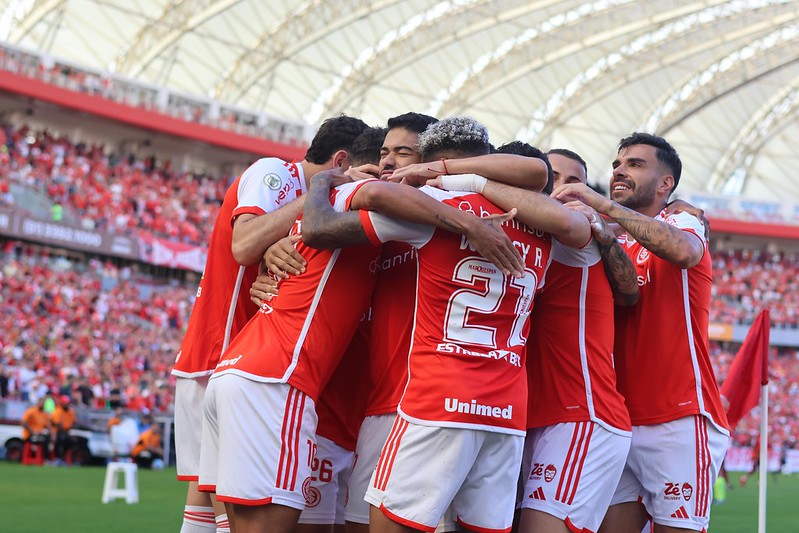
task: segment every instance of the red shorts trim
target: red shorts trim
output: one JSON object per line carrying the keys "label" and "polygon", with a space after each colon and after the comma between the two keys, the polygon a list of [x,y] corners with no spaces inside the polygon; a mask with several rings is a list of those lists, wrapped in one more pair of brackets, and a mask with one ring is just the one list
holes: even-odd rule
{"label": "red shorts trim", "polygon": [[564,518],[564,522],[568,529],[574,533],[596,533],[591,530],[587,528],[579,528],[572,523],[569,517]]}
{"label": "red shorts trim", "polygon": [[469,524],[465,522],[459,517],[457,519],[458,524],[465,528],[478,533],[506,533],[510,532],[512,528],[510,527],[503,529],[499,529],[485,528]]}
{"label": "red shorts trim", "polygon": [[249,506],[257,506],[271,504],[272,502],[272,497],[270,497],[254,500],[245,499],[221,495],[217,494],[216,499],[223,502]]}
{"label": "red shorts trim", "polygon": [[216,491],[216,485],[198,485],[198,491],[200,492],[211,493],[215,493]]}
{"label": "red shorts trim", "polygon": [[177,480],[180,481],[186,482],[197,481],[199,480],[199,476],[195,475],[177,475]]}
{"label": "red shorts trim", "polygon": [[410,527],[414,529],[425,531],[429,533],[434,533],[436,528],[437,527],[432,527],[409,520],[398,516],[386,509],[384,505],[381,504],[379,510],[386,516],[391,520],[407,527]]}

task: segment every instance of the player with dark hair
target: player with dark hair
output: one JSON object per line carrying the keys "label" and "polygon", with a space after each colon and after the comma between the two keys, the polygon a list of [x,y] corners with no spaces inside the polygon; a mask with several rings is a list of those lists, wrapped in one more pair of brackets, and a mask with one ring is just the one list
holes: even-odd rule
{"label": "player with dark hair", "polygon": [[[347,151],[356,137],[367,127],[362,121],[343,116],[326,120],[311,143],[314,158],[326,157],[321,165],[307,160],[294,164],[270,157],[258,160],[233,182],[226,193],[210,239],[206,263],[184,339],[176,358],[172,374],[176,376],[175,433],[178,480],[189,481],[182,533],[202,533],[219,529],[223,531],[229,528],[229,520],[220,504],[213,511],[211,498],[197,490],[201,444],[202,404],[209,377],[218,362],[220,354],[258,309],[248,302],[246,287],[251,285],[258,272],[257,263],[269,246],[288,232],[302,205],[302,199],[295,200],[307,187],[307,179],[318,171],[336,166],[349,167],[349,157]],[[334,136],[333,140],[323,139],[326,135]]]}
{"label": "player with dark hair", "polygon": [[[526,378],[521,371],[526,311],[546,265],[547,244],[533,246],[534,233],[506,217],[503,227],[523,252],[527,266],[524,278],[508,276],[474,253],[469,241],[458,240],[427,226],[409,226],[370,212],[369,217],[342,218],[337,235],[349,234],[352,241],[402,239],[403,231],[418,236],[411,239],[418,250],[419,269],[414,334],[409,364],[410,372],[395,423],[367,493],[368,502],[379,505],[390,518],[373,509],[371,519],[377,530],[390,530],[403,524],[432,531],[451,501],[461,524],[471,528],[502,526],[513,513],[513,496],[521,453],[521,439],[513,436],[516,417],[524,411]],[[419,137],[424,163],[404,174],[404,178],[418,176],[467,161],[456,156],[483,156],[488,153],[487,134],[482,126],[467,117],[456,117],[436,124]],[[388,185],[374,182],[365,184],[353,198],[352,206],[402,214],[408,208],[395,200],[407,187],[390,195]],[[500,211],[477,195],[444,192],[424,187],[424,192],[462,210],[483,216]],[[510,294],[498,313],[478,312],[467,319],[464,299],[502,297],[506,293]],[[496,342],[509,345],[508,350],[483,346],[486,323],[496,324]],[[588,237],[586,217],[561,208],[561,213],[581,227],[579,239]],[[458,287],[475,284],[478,279],[490,287],[488,294]],[[481,405],[457,400],[471,393],[481,398]],[[467,451],[462,447],[474,437],[481,443]],[[487,384],[502,382],[502,390],[493,387],[481,394]],[[310,197],[305,209],[323,207]],[[444,292],[453,290],[462,296],[451,300]],[[449,444],[443,449],[433,441],[440,437]],[[503,453],[505,445],[518,448],[517,452]],[[414,450],[416,438],[427,443]],[[541,194],[530,193],[554,204]],[[341,237],[329,244],[341,245]],[[468,276],[478,276],[469,284]],[[562,228],[572,225],[559,221]],[[326,179],[322,173],[315,182]],[[498,505],[497,496],[506,503]],[[423,492],[428,498],[415,497]],[[444,482],[444,489],[434,488]]]}
{"label": "player with dark hair", "polygon": [[[384,243],[380,260],[377,265],[378,275],[372,301],[369,358],[372,386],[357,443],[357,459],[349,484],[349,497],[346,508],[347,530],[366,532],[369,522],[369,505],[363,499],[383,445],[389,435],[407,377],[407,356],[410,346],[417,271],[416,249],[404,242],[392,241]],[[384,179],[422,184],[429,178],[444,172],[443,161],[421,164],[417,137],[437,120],[414,112],[388,119],[389,131],[381,151],[380,170]],[[533,188],[541,186],[543,174],[540,167],[518,158],[488,158],[483,157],[446,161],[450,172],[480,172],[497,177],[502,176]]]}
{"label": "player with dark hair", "polygon": [[[528,427],[522,473],[525,485],[522,493],[520,531],[526,533],[597,531],[623,470],[630,442],[630,423],[623,397],[617,392],[613,359],[614,303],[631,306],[637,298],[638,290],[635,268],[618,243],[614,234],[596,213],[580,205],[591,225],[593,241],[583,248],[567,247],[554,239],[545,288],[537,295],[531,318],[530,338],[535,340],[528,344]],[[584,184],[588,177],[580,156],[570,150],[558,149],[548,153],[557,185],[574,180]]]}
{"label": "player with dark hair", "polygon": [[712,279],[712,265],[702,222],[687,213],[669,214],[666,210],[668,199],[680,180],[681,164],[676,150],[664,139],[650,134],[636,133],[621,140],[610,183],[611,199],[605,198],[582,184],[561,185],[552,195],[563,200],[579,200],[620,225],[627,232],[619,238],[623,248],[636,266],[640,297],[634,306],[617,308],[614,352],[619,391],[625,396],[632,423],[632,441],[627,463],[600,531],[639,533],[650,515],[656,531],[703,530],[708,527],[713,485],[728,446],[729,429],[709,357],[707,332]]}
{"label": "player with dark hair", "polygon": [[550,149],[547,155],[551,163],[555,166],[555,161],[557,161],[558,170],[553,169],[555,182],[554,187],[559,186],[565,183],[586,183],[588,172],[586,163],[582,157],[574,151],[563,148]]}
{"label": "player with dark hair", "polygon": [[354,140],[352,148],[350,151],[351,165],[355,167],[369,164],[374,165],[378,165],[380,160],[380,152],[387,134],[388,128],[379,128],[373,127],[366,130],[362,133]]}
{"label": "player with dark hair", "polygon": [[426,130],[430,125],[435,123],[439,119],[426,115],[410,112],[389,119],[387,123],[388,131],[380,152],[380,179],[387,179],[395,170],[420,161],[417,143],[419,134]]}
{"label": "player with dark hair", "polygon": [[[236,524],[246,530],[287,531],[295,527],[301,511],[308,502],[315,448],[316,417],[315,404],[321,391],[333,373],[368,304],[375,271],[372,267],[378,250],[368,245],[330,251],[320,250],[336,232],[318,226],[312,212],[306,212],[293,225],[292,234],[301,232],[303,241],[296,246],[305,259],[307,267],[304,274],[281,279],[277,296],[265,304],[224,352],[210,381],[205,401],[200,489],[215,491],[219,500],[234,504]],[[520,261],[509,239],[475,217],[450,208],[459,216],[455,224],[448,217],[446,225],[465,233],[472,242],[486,244],[487,256],[501,257],[500,264],[507,262],[515,269]],[[420,220],[444,225],[445,206],[407,187],[394,185],[415,198],[402,204]],[[346,184],[321,198],[328,207],[339,211],[348,208],[358,190],[369,181]]]}
{"label": "player with dark hair", "polygon": [[544,194],[549,194],[553,191],[554,176],[552,166],[548,158],[548,154],[546,154],[539,149],[521,141],[513,141],[503,145],[496,149],[495,153],[515,154],[526,157],[541,159],[545,164],[547,168],[547,182],[541,192]]}

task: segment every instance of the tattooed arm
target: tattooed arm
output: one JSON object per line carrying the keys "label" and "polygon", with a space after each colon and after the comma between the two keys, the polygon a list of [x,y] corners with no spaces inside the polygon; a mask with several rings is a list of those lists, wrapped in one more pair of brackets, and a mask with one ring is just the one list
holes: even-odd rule
{"label": "tattooed arm", "polygon": [[579,200],[615,221],[648,250],[658,256],[681,268],[690,268],[698,264],[704,254],[704,244],[699,237],[668,224],[623,206],[599,194],[583,184],[569,184],[558,187],[551,195],[563,201]]}
{"label": "tattooed arm", "polygon": [[[388,216],[418,224],[434,226],[466,236],[480,254],[493,263],[505,273],[524,276],[524,267],[520,253],[499,226],[505,218],[512,218],[515,211],[507,215],[484,220],[438,201],[410,186],[378,181],[364,183],[352,197],[350,208],[378,211]],[[302,229],[303,241],[310,246],[318,248],[335,248],[368,242],[357,212],[337,213],[330,205],[327,194],[333,173],[323,172],[312,178],[304,209]]]}
{"label": "tattooed arm", "polygon": [[629,234],[651,252],[681,268],[690,268],[699,263],[704,253],[704,243],[696,236],[664,222],[652,218],[622,206],[614,202],[606,214],[626,229]]}
{"label": "tattooed arm", "polygon": [[634,305],[638,302],[639,290],[635,268],[633,264],[618,242],[614,239],[611,243],[605,244],[598,242],[605,272],[613,293],[614,301],[617,305],[628,306]]}
{"label": "tattooed arm", "polygon": [[618,242],[614,231],[600,215],[593,209],[579,201],[573,201],[564,205],[569,208],[584,213],[589,222],[593,238],[597,243],[602,259],[605,272],[613,293],[614,301],[617,305],[628,306],[634,305],[638,301],[639,291],[635,267]]}
{"label": "tattooed arm", "polygon": [[309,189],[305,196],[301,229],[302,239],[304,243],[311,247],[321,249],[332,249],[370,242],[363,228],[358,212],[337,212],[331,204],[329,198],[332,181],[337,176],[330,172],[320,172],[311,178]]}

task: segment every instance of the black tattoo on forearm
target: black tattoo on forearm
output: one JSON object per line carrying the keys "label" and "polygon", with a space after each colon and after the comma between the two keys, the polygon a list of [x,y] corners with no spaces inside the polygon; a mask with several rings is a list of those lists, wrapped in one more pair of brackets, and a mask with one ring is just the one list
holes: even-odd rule
{"label": "black tattoo on forearm", "polygon": [[320,249],[333,249],[368,242],[366,234],[363,229],[359,214],[355,212],[339,213],[333,208],[329,199],[329,180],[318,180],[309,188],[303,209],[302,231],[303,241],[309,246]]}
{"label": "black tattoo on forearm", "polygon": [[673,226],[641,214],[622,206],[617,206],[625,214],[611,217],[633,237],[647,249],[657,255],[667,259],[670,254],[677,251],[675,247],[685,239],[684,232]]}
{"label": "black tattoo on forearm", "polygon": [[638,299],[639,290],[637,282],[637,274],[633,264],[618,242],[614,241],[608,244],[598,244],[603,262],[604,269],[612,290],[615,302],[620,305],[634,305]]}

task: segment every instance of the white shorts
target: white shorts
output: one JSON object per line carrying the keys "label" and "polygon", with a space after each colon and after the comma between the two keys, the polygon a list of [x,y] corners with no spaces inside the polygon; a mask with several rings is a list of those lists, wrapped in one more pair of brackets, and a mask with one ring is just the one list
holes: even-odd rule
{"label": "white shorts", "polygon": [[526,481],[520,508],[542,511],[564,521],[571,531],[596,532],[602,521],[624,468],[630,446],[630,436],[611,432],[594,422],[581,422],[563,423],[529,430],[525,444],[522,474]]}
{"label": "white shorts", "polygon": [[729,436],[722,433],[705,416],[695,415],[657,425],[633,426],[631,446],[626,466],[610,505],[640,500],[655,523],[672,527],[699,530],[708,529],[712,489],[728,447]]}
{"label": "white shorts", "polygon": [[351,474],[355,453],[345,449],[328,439],[317,435],[317,447],[312,467],[311,483],[308,492],[309,496],[304,509],[299,519],[299,524],[344,524],[344,507],[347,496],[347,483]]}
{"label": "white shorts", "polygon": [[209,376],[203,376],[196,378],[176,378],[174,417],[175,423],[175,445],[177,464],[177,479],[181,481],[197,481],[199,477],[200,451],[201,446],[203,415],[203,401],[208,383]]}
{"label": "white shorts", "polygon": [[199,487],[201,491],[216,492],[218,501],[246,505],[262,505],[273,503],[303,510],[310,495],[311,467],[316,446],[315,433],[317,419],[313,400],[288,384],[256,382],[233,374],[224,374],[210,380],[206,393],[201,454]]}
{"label": "white shorts", "polygon": [[379,459],[381,451],[387,439],[396,418],[395,412],[381,415],[369,416],[364,419],[360,429],[356,446],[355,463],[348,485],[349,497],[346,505],[345,514],[346,521],[362,524],[369,524],[370,505],[364,499],[371,478]]}
{"label": "white shorts", "polygon": [[433,532],[450,504],[459,524],[468,529],[487,533],[510,531],[513,519],[515,495],[524,439],[520,436],[475,430],[423,426],[411,423],[398,416],[385,445],[366,494],[366,500],[379,509],[392,520],[408,527]]}

